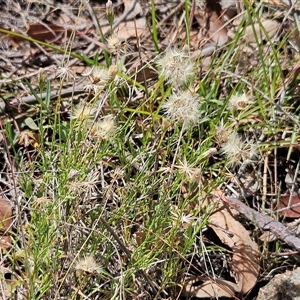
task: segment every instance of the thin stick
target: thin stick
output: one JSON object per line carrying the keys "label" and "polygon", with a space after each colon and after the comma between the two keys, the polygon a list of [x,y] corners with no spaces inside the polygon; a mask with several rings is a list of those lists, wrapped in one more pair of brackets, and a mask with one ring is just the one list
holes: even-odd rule
{"label": "thin stick", "polygon": [[249,207],[242,202],[238,199],[234,197],[227,197],[220,191],[215,193],[221,200],[230,205],[236,210],[249,220],[256,225],[261,229],[265,231],[269,231],[275,235],[279,239],[283,241],[296,250],[300,251],[300,240],[295,233],[288,229],[281,223],[277,221],[266,215],[260,213]]}

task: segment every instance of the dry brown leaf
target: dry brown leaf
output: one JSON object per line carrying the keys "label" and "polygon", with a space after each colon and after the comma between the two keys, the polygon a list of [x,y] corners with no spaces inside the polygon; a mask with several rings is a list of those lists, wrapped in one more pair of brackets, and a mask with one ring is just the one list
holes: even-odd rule
{"label": "dry brown leaf", "polygon": [[223,243],[229,246],[233,250],[232,264],[232,268],[235,273],[235,276],[239,287],[239,291],[244,294],[251,290],[255,284],[260,270],[260,262],[258,246],[254,241],[252,241],[247,231],[240,222],[236,221],[227,210],[223,209],[224,210],[213,213],[209,218],[210,226],[215,232]]}
{"label": "dry brown leaf", "polygon": [[11,206],[7,201],[2,198],[0,198],[0,231],[4,232],[5,231],[11,226],[12,220],[12,210]]}
{"label": "dry brown leaf", "polygon": [[7,248],[11,247],[11,238],[6,232],[10,227],[12,223],[12,209],[10,204],[5,200],[1,198],[0,199],[0,248]]}
{"label": "dry brown leaf", "polygon": [[[272,38],[276,33],[280,26],[279,22],[275,20],[271,20],[267,19],[268,20],[263,20],[259,23],[254,24],[254,26],[250,25],[246,27],[246,29],[244,33],[244,38],[246,42],[251,43],[256,43],[256,36],[259,42],[268,38]],[[267,33],[267,37],[265,33],[265,31]],[[262,28],[263,25],[264,31]]]}
{"label": "dry brown leaf", "polygon": [[115,32],[118,36],[120,38],[126,39],[132,37],[141,37],[142,34],[145,33],[146,29],[146,19],[144,18],[140,18],[134,21],[128,21],[120,24],[115,30]]}
{"label": "dry brown leaf", "polygon": [[[279,209],[286,208],[295,205],[300,204],[300,195],[298,194],[292,195],[292,197],[290,194],[283,194],[285,195],[281,195],[279,201]],[[280,211],[280,215],[290,218],[300,218],[300,206],[296,206],[294,207],[286,209],[288,210]],[[291,197],[291,201],[290,199],[290,195]]]}
{"label": "dry brown leaf", "polygon": [[[224,24],[224,19],[223,12],[221,6],[219,2],[215,0],[211,1],[207,1],[207,5],[206,10],[204,10],[196,6],[195,13],[194,15],[200,27],[206,30],[209,38],[215,43],[222,45],[226,43],[228,39],[227,31]],[[201,29],[197,36],[192,38],[198,41],[192,41],[196,46],[196,42],[202,46],[203,46],[202,40],[204,36],[203,35]]]}
{"label": "dry brown leaf", "polygon": [[146,237],[146,233],[142,231],[137,231],[135,234],[135,239],[138,246],[139,246],[145,241]]}
{"label": "dry brown leaf", "polygon": [[28,29],[27,32],[28,36],[29,36],[37,40],[45,42],[49,41],[57,43],[60,43],[62,38],[70,36],[71,32],[63,27],[58,25],[52,24],[45,24],[45,25],[38,23],[34,24],[30,24]]}
{"label": "dry brown leaf", "polygon": [[222,9],[220,3],[217,3],[211,7],[207,8],[209,9],[208,16],[209,14],[209,25],[208,34],[212,41],[220,45],[223,45],[227,42],[228,38],[227,31],[224,24],[224,18]]}
{"label": "dry brown leaf", "polygon": [[200,277],[195,277],[187,280],[182,289],[181,294],[182,296],[187,297],[208,298],[212,298],[216,299],[219,297],[228,297],[233,298],[234,294],[238,292],[238,285],[234,283],[224,280],[220,279],[216,279],[214,282],[206,277]]}
{"label": "dry brown leaf", "polygon": [[82,74],[87,73],[87,68],[88,70],[87,66],[77,65],[72,65],[74,66],[70,66],[70,70],[74,73],[72,74]]}
{"label": "dry brown leaf", "polygon": [[0,236],[0,250],[1,248],[3,249],[7,249],[12,247],[12,240],[11,236],[7,235],[4,235]]}

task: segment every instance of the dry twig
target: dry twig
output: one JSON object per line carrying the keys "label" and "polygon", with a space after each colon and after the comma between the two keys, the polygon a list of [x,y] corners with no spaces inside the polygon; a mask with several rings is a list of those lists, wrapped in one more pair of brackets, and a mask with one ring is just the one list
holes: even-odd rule
{"label": "dry twig", "polygon": [[288,229],[281,223],[275,220],[268,216],[262,214],[249,207],[242,202],[238,199],[234,197],[225,197],[221,192],[217,192],[218,196],[221,200],[230,205],[236,210],[249,220],[256,225],[261,229],[265,231],[269,231],[275,235],[279,239],[283,241],[296,250],[300,251],[300,239],[293,232]]}

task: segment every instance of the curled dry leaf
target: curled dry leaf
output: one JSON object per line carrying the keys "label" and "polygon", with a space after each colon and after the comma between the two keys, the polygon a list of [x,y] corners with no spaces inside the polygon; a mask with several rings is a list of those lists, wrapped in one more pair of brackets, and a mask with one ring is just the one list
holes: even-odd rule
{"label": "curled dry leaf", "polygon": [[235,220],[228,210],[223,209],[222,211],[218,211],[212,214],[209,219],[210,223],[210,226],[215,232],[223,243],[229,246],[233,250],[232,264],[232,268],[235,274],[240,293],[244,294],[253,288],[257,280],[260,268],[260,260],[258,246],[254,241],[252,241],[247,230],[243,227],[241,223]]}
{"label": "curled dry leaf", "polygon": [[220,279],[213,281],[205,277],[199,276],[201,277],[194,277],[187,280],[181,291],[181,296],[188,297],[188,298],[193,297],[200,298],[211,298],[216,299],[219,297],[228,297],[233,298],[234,294],[238,292],[238,285],[232,282]]}

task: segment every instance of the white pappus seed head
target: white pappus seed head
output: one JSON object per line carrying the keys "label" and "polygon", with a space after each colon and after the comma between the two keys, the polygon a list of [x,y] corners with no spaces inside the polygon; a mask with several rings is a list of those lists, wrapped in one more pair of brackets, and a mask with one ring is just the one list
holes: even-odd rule
{"label": "white pappus seed head", "polygon": [[245,94],[247,93],[242,93],[244,94],[236,94],[232,96],[231,97],[228,103],[228,105],[230,109],[241,110],[245,110],[248,105],[251,104],[250,98]]}
{"label": "white pappus seed head", "polygon": [[93,274],[98,272],[99,266],[96,262],[94,257],[92,256],[88,256],[78,260],[75,265],[75,268],[77,276],[84,274]]}
{"label": "white pappus seed head", "polygon": [[121,38],[115,34],[112,34],[111,36],[107,38],[107,45],[109,49],[112,54],[122,54],[126,53],[126,50],[128,50],[128,44],[126,40]]}
{"label": "white pappus seed head", "polygon": [[160,67],[159,76],[164,76],[165,81],[169,84],[176,88],[181,86],[187,83],[191,78],[194,74],[194,64],[191,60],[189,56],[185,51],[181,51],[175,48],[169,48],[158,60],[157,58],[156,64]]}
{"label": "white pappus seed head", "polygon": [[253,158],[255,158],[257,149],[256,145],[249,141],[243,141],[235,131],[234,133],[233,133],[229,136],[227,141],[223,144],[221,149],[222,151],[226,156],[228,160],[228,164],[230,167],[234,167],[243,164],[247,164],[251,163]]}
{"label": "white pappus seed head", "polygon": [[200,106],[199,108],[200,101],[199,96],[187,90],[188,91],[179,91],[170,95],[166,102],[161,106],[164,111],[166,116],[175,121],[179,121],[183,124],[185,128],[192,126],[198,123],[200,116]]}
{"label": "white pappus seed head", "polygon": [[95,122],[92,126],[89,134],[91,138],[98,138],[102,140],[108,140],[114,137],[116,130],[115,123],[115,119],[113,115],[107,115],[102,118],[102,120]]}
{"label": "white pappus seed head", "polygon": [[88,120],[95,112],[95,107],[86,103],[82,102],[80,102],[77,106],[73,107],[72,113],[71,115],[71,119],[76,119],[81,121]]}

